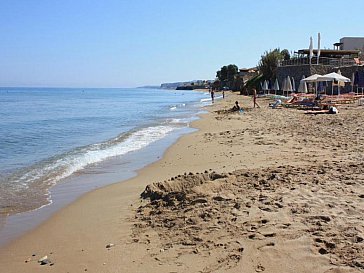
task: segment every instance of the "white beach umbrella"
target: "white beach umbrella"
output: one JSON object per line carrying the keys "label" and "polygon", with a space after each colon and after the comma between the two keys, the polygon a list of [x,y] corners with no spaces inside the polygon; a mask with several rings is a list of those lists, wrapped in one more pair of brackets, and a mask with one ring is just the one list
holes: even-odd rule
{"label": "white beach umbrella", "polygon": [[284,97],[284,94],[287,89],[287,80],[288,79],[284,78],[282,83],[282,87],[283,95]]}
{"label": "white beach umbrella", "polygon": [[[334,81],[341,82],[351,82],[351,80],[350,79],[339,74],[334,72],[327,74],[317,78],[318,81],[331,81],[332,83],[332,95],[333,93],[333,83]],[[340,91],[338,86],[338,93],[338,95]]]}
{"label": "white beach umbrella", "polygon": [[292,84],[289,76],[288,76],[284,79],[283,86],[283,94],[284,96],[284,92],[287,91],[287,97],[290,91],[291,93],[292,91]]}
{"label": "white beach umbrella", "polygon": [[306,82],[301,80],[300,83],[298,90],[299,93],[308,93],[307,86]]}
{"label": "white beach umbrella", "polygon": [[308,82],[317,82],[319,77],[321,77],[323,76],[318,74],[314,74],[312,75],[301,80],[301,81]]}
{"label": "white beach umbrella", "polygon": [[295,81],[293,77],[291,77],[292,89],[292,91],[296,91],[296,86]]}
{"label": "white beach umbrella", "polygon": [[316,79],[319,81],[330,81],[347,82],[351,82],[351,80],[350,79],[339,74],[334,72],[327,74],[321,76]]}
{"label": "white beach umbrella", "polygon": [[317,79],[323,75],[316,74],[314,74],[301,80],[302,81],[307,82],[305,83],[309,82],[313,82],[311,83],[315,82],[315,91],[317,94],[317,83],[319,80]]}
{"label": "white beach umbrella", "polygon": [[310,41],[309,52],[309,63],[310,65],[312,60],[313,54],[313,39],[314,38],[310,37]]}
{"label": "white beach umbrella", "polygon": [[355,75],[355,73],[354,72],[352,73],[351,84],[352,88],[351,90],[353,93],[354,89]]}
{"label": "white beach umbrella", "polygon": [[[289,76],[287,76],[287,92],[291,92],[293,91],[291,80]],[[287,94],[288,97],[288,93]]]}
{"label": "white beach umbrella", "polygon": [[263,84],[263,88],[262,88],[264,92],[265,95],[265,91],[268,91],[269,89],[268,85],[268,81],[266,79]]}
{"label": "white beach umbrella", "polygon": [[319,32],[318,35],[318,43],[317,58],[317,64],[319,64],[319,60],[321,52],[320,45],[321,40],[321,36]]}
{"label": "white beach umbrella", "polygon": [[277,94],[277,91],[281,90],[280,89],[278,79],[276,79],[274,85],[273,89],[275,90],[275,94]]}

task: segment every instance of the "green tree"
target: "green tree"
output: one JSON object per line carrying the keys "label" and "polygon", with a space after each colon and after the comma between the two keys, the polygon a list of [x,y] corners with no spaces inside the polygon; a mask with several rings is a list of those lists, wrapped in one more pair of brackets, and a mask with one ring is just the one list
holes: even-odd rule
{"label": "green tree", "polygon": [[287,49],[283,49],[281,52],[282,55],[284,60],[290,60],[291,58],[289,51]]}
{"label": "green tree", "polygon": [[218,71],[216,72],[216,76],[220,82],[221,86],[219,87],[227,87],[231,90],[234,85],[234,82],[238,73],[238,68],[236,65],[232,64],[226,66],[224,66]]}
{"label": "green tree", "polygon": [[260,72],[263,76],[263,78],[267,80],[276,78],[276,74],[279,61],[290,59],[290,55],[288,50],[286,49],[282,50],[281,52],[279,48],[277,48],[268,52],[267,50],[261,57],[261,59],[258,65],[258,68]]}

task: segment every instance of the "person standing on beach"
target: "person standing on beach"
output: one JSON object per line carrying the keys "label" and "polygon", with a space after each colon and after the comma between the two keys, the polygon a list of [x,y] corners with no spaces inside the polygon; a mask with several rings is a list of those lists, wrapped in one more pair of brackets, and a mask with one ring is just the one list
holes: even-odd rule
{"label": "person standing on beach", "polygon": [[257,108],[261,108],[260,107],[257,102],[256,99],[257,101],[257,94],[256,89],[253,89],[253,101],[254,109],[257,105]]}
{"label": "person standing on beach", "polygon": [[214,102],[214,91],[212,88],[211,93],[211,98],[213,104]]}

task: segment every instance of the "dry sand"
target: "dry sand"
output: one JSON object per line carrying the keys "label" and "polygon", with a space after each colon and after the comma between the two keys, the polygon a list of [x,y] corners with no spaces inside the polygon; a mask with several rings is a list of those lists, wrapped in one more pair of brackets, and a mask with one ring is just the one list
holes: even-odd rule
{"label": "dry sand", "polygon": [[[0,272],[264,272],[364,272],[364,165],[363,161],[364,131],[363,127],[364,107],[355,105],[341,106],[339,115],[306,115],[301,111],[290,109],[269,109],[267,100],[259,99],[260,109],[251,109],[252,102],[250,98],[229,94],[226,99],[209,108],[210,113],[192,125],[200,130],[183,137],[169,149],[161,160],[141,170],[136,178],[91,192],[58,213],[39,227],[0,250]],[[214,111],[232,107],[236,99],[246,111],[242,113],[220,114]],[[41,265],[36,261],[46,254],[52,265]]]}

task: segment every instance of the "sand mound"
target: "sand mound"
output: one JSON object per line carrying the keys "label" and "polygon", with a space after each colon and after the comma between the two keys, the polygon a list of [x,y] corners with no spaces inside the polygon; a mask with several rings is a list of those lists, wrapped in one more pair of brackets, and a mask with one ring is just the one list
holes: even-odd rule
{"label": "sand mound", "polygon": [[[188,263],[188,257],[201,258],[199,265],[201,272],[225,271],[241,268],[245,251],[256,252],[258,256],[267,258],[252,266],[252,270],[268,270],[273,263],[268,260],[287,255],[297,255],[303,261],[310,255],[311,266],[305,265],[302,272],[317,272],[313,265],[315,260],[326,259],[332,266],[331,270],[340,268],[364,271],[364,164],[347,164],[334,162],[326,165],[294,167],[287,166],[246,171],[242,170],[227,174],[192,174],[175,177],[168,181],[147,186],[141,197],[151,199],[137,210],[134,234],[139,243],[153,244],[147,235],[151,232],[157,232],[159,238],[153,243],[159,243],[164,254],[155,254],[162,263]],[[305,250],[296,251],[306,245]]]}
{"label": "sand mound", "polygon": [[[141,197],[145,199],[148,198],[152,201],[163,200],[167,205],[171,205],[175,201],[186,201],[189,195],[195,194],[199,192],[199,188],[212,188],[217,185],[219,185],[219,181],[225,181],[228,176],[224,174],[210,173],[206,172],[202,174],[186,174],[177,176],[167,181],[152,184],[147,186],[145,190],[142,192]],[[217,183],[211,183],[215,181]]]}

